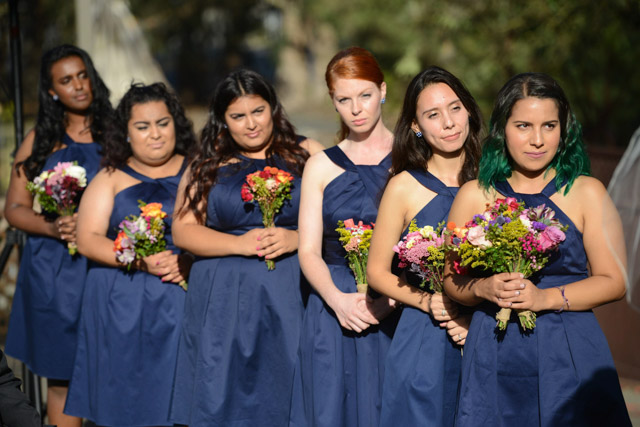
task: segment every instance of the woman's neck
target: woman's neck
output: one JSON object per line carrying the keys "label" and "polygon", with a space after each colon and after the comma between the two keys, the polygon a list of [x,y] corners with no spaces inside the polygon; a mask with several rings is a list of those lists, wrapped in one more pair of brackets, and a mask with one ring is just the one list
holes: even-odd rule
{"label": "woman's neck", "polygon": [[66,110],[65,117],[66,131],[75,142],[91,142],[93,139],[91,133],[89,116],[86,114],[80,114]]}
{"label": "woman's neck", "polygon": [[511,176],[507,180],[513,189],[515,191],[522,194],[536,194],[541,192],[549,182],[555,178],[556,174],[556,170],[552,168],[536,172],[520,171],[514,169]]}
{"label": "woman's neck", "polygon": [[365,133],[358,133],[350,132],[346,139],[339,144],[352,161],[357,164],[378,164],[382,159],[388,155],[391,150],[393,142],[393,134],[384,125],[380,118],[375,126],[369,131]]}
{"label": "woman's neck", "polygon": [[461,149],[458,155],[448,156],[442,156],[438,154],[434,154],[427,162],[427,167],[428,171],[449,187],[458,187],[460,184],[458,178],[464,163],[464,153]]}

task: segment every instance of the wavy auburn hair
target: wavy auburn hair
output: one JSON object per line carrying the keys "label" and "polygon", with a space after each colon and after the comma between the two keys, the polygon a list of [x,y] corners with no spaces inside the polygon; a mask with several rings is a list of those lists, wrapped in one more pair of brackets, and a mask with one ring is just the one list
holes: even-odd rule
{"label": "wavy auburn hair", "polygon": [[405,96],[402,110],[394,131],[394,139],[392,151],[392,165],[390,177],[398,174],[403,171],[413,169],[426,170],[428,161],[433,155],[432,146],[422,137],[417,137],[411,126],[416,119],[418,98],[423,91],[431,85],[438,83],[443,83],[450,87],[460,100],[469,114],[469,132],[463,146],[465,156],[462,168],[458,176],[459,185],[476,178],[481,150],[481,142],[483,135],[483,122],[481,112],[474,98],[459,79],[449,72],[437,66],[431,66],[415,76],[408,86]]}
{"label": "wavy auburn hair", "polygon": [[590,163],[582,137],[582,128],[572,111],[568,99],[559,84],[551,77],[543,73],[522,73],[511,78],[499,91],[490,122],[490,130],[484,144],[479,167],[479,179],[481,186],[487,189],[494,186],[496,182],[504,181],[512,175],[513,161],[506,147],[505,127],[516,102],[528,97],[553,100],[558,109],[561,133],[559,149],[546,169],[556,169],[555,185],[558,192],[566,182],[565,194],[567,194],[576,178],[581,175],[590,175]]}
{"label": "wavy auburn hair", "polygon": [[285,162],[288,170],[301,177],[304,165],[309,156],[308,152],[297,143],[295,129],[289,121],[273,87],[259,74],[251,70],[241,69],[230,73],[216,88],[209,109],[208,121],[202,131],[200,144],[196,155],[190,166],[190,180],[185,189],[185,201],[178,211],[179,217],[191,211],[199,223],[204,223],[204,213],[201,206],[207,199],[212,186],[216,183],[219,168],[241,154],[241,147],[235,142],[226,128],[225,113],[230,104],[242,96],[254,95],[262,98],[270,105],[273,130],[266,152],[267,164],[276,165],[273,156],[277,155]]}
{"label": "wavy auburn hair", "polygon": [[31,155],[22,162],[15,164],[19,174],[19,167],[24,168],[27,179],[32,180],[39,174],[47,158],[62,141],[66,132],[66,107],[59,101],[54,100],[48,91],[52,88],[52,80],[51,69],[54,63],[69,57],[75,56],[83,60],[91,86],[93,100],[87,111],[92,139],[102,145],[105,131],[109,126],[113,118],[113,109],[109,100],[110,92],[98,74],[88,53],[75,46],[66,44],[55,47],[42,55],[38,92],[39,106],[35,128],[35,137]]}

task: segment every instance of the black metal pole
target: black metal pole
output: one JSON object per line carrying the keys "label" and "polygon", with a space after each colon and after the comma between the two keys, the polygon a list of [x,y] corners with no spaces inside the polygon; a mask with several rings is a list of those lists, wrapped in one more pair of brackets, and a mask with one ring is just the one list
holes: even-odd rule
{"label": "black metal pole", "polygon": [[[14,113],[15,147],[12,157],[14,157],[23,139],[24,134],[23,121],[22,82],[22,60],[21,37],[19,22],[18,5],[18,0],[9,0],[9,9],[10,49],[12,64],[12,73]],[[25,392],[43,418],[43,409],[40,384],[40,378],[34,374],[23,364],[23,386]],[[2,251],[0,267],[0,271],[4,270],[10,252],[13,247],[17,246],[19,257],[21,257],[26,237],[25,233],[19,230],[13,229],[8,229],[6,235],[6,239],[5,246]]]}
{"label": "black metal pole", "polygon": [[10,37],[10,49],[12,61],[12,75],[14,102],[15,149],[16,151],[22,141],[24,135],[23,122],[22,84],[22,68],[20,31],[17,5],[19,0],[9,0]]}

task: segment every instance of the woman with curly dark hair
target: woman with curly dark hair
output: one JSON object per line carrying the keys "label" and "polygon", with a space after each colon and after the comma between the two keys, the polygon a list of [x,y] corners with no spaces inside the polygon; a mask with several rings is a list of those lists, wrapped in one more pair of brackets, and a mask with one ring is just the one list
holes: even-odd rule
{"label": "woman with curly dark hair", "polygon": [[[294,363],[297,351],[303,308],[300,270],[297,256],[298,238],[297,227],[301,172],[307,157],[323,148],[319,143],[297,135],[289,122],[272,86],[259,74],[245,69],[229,74],[216,88],[209,112],[209,119],[202,133],[200,149],[183,180],[176,205],[180,212],[174,222],[174,236],[177,245],[201,257],[193,266],[185,309],[185,319],[180,343],[171,418],[175,422],[192,426],[231,425],[254,425],[279,426],[287,424],[291,398]],[[293,174],[291,197],[275,217],[275,227],[263,228],[260,208],[243,202],[241,189],[247,175],[267,167],[273,166]],[[277,261],[275,271],[267,271],[264,259]]]}
{"label": "woman with curly dark hair", "polygon": [[34,210],[34,199],[25,186],[44,170],[53,168],[60,161],[75,161],[86,169],[87,180],[91,180],[99,169],[101,144],[104,138],[104,131],[112,118],[113,110],[109,101],[109,92],[94,67],[89,55],[83,50],[71,45],[62,45],[47,51],[42,58],[39,85],[39,107],[35,129],[29,132],[16,154],[5,206],[5,216],[11,225],[30,234],[23,254],[11,315],[6,347],[7,354],[21,360],[35,373],[49,379],[47,391],[47,411],[50,423],[62,426],[79,426],[81,421],[62,414],[76,349],[77,325],[87,269],[87,260],[82,256],[69,254],[67,244],[76,241],[76,216],[55,216],[38,213]]}
{"label": "woman with curly dark hair", "polygon": [[[184,254],[173,245],[171,229],[173,208],[179,182],[188,162],[184,159],[195,144],[195,135],[179,101],[162,83],[147,85],[133,84],[117,106],[114,128],[107,133],[104,157],[105,168],[100,171],[87,189],[79,209],[78,226],[78,250],[94,262],[89,271],[79,328],[77,352],[65,412],[92,420],[99,425],[155,426],[171,424],[167,419],[186,290],[178,285],[185,280],[192,260],[190,255]],[[167,215],[164,219],[167,247],[165,251],[136,260],[127,268],[115,257],[114,244],[120,222],[130,215],[141,215],[140,200],[147,204],[158,203]]]}
{"label": "woman with curly dark hair", "polygon": [[461,315],[456,305],[444,293],[436,293],[421,285],[422,280],[408,269],[403,270],[396,269],[393,247],[404,236],[413,220],[417,227],[431,226],[435,229],[445,219],[460,185],[475,178],[477,174],[483,128],[480,110],[473,97],[458,78],[442,68],[432,66],[418,74],[407,87],[403,108],[394,132],[391,176],[382,198],[370,249],[367,273],[370,285],[378,291],[405,304],[387,356],[382,398],[381,425],[397,423],[401,425],[453,426],[458,384],[461,366],[461,348],[467,333],[470,315]]}

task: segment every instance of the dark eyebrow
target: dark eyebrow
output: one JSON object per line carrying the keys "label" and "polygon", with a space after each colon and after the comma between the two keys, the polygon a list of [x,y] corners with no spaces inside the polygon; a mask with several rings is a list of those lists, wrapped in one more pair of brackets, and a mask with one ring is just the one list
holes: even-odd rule
{"label": "dark eyebrow", "polygon": [[[461,102],[459,98],[457,98],[451,102],[446,106],[449,107],[454,104],[459,102],[460,104]],[[421,114],[425,114],[436,110],[439,108],[435,107],[430,109],[429,109],[422,112]]]}

